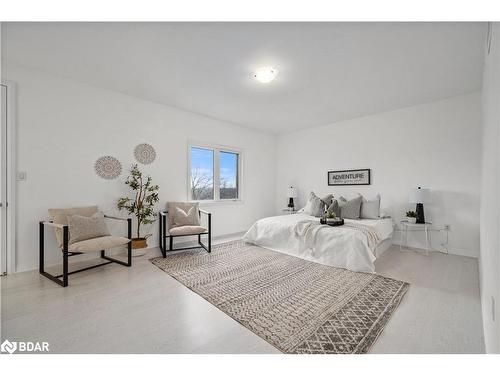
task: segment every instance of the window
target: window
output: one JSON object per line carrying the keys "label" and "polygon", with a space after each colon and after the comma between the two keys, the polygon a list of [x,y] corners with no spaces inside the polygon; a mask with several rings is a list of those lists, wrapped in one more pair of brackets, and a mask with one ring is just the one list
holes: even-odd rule
{"label": "window", "polygon": [[194,147],[191,147],[191,200],[214,200],[214,151],[212,150]]}
{"label": "window", "polygon": [[235,200],[240,199],[241,152],[214,147],[196,146],[189,145],[189,152],[190,165],[189,174],[189,200],[204,201]]}

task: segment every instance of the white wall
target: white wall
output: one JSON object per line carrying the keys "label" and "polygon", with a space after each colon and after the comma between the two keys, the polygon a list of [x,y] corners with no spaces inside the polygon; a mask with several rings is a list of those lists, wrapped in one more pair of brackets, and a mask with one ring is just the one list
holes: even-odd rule
{"label": "white wall", "polygon": [[[29,70],[8,63],[3,66],[3,77],[18,83],[18,121],[17,158],[18,170],[27,172],[27,182],[18,182],[17,199],[17,271],[36,268],[38,263],[38,221],[47,217],[47,209],[51,207],[66,207],[96,204],[106,212],[123,215],[115,209],[116,198],[128,193],[124,182],[129,166],[134,162],[133,151],[137,143],[148,142],[156,148],[157,158],[153,164],[141,167],[144,172],[151,175],[160,188],[161,208],[167,200],[187,200],[187,144],[189,139],[231,146],[243,150],[243,203],[215,205],[207,208],[213,213],[214,236],[244,231],[257,219],[272,214],[274,204],[274,175],[274,136],[151,102]],[[122,163],[124,171],[117,180],[107,181],[96,176],[93,169],[95,160],[102,155],[115,155]],[[48,237],[48,263],[61,260],[51,233]],[[157,246],[157,223],[152,226],[153,235],[149,246]]]}
{"label": "white wall", "polygon": [[[419,186],[432,188],[433,203],[425,206],[426,219],[438,225],[450,224],[450,250],[454,253],[477,257],[479,246],[479,194],[481,129],[480,122],[480,96],[478,92],[437,102],[402,109],[297,132],[278,138],[276,151],[277,155],[276,209],[280,211],[286,204],[285,190],[290,184],[299,188],[299,206],[304,204],[306,194],[312,189],[318,194],[332,193],[337,196],[341,195],[354,196],[358,192],[368,197],[380,193],[382,210],[388,212],[398,224],[408,209],[415,209],[414,205],[407,202],[410,188]],[[368,186],[327,187],[327,170],[371,168],[372,184]],[[419,233],[410,244],[417,247],[424,247],[423,236]],[[434,246],[438,248],[445,237],[443,233],[434,233]]]}
{"label": "white wall", "polygon": [[[500,74],[500,23],[493,23],[490,53],[486,50],[483,84],[483,136],[481,206],[481,221],[480,280],[486,350],[491,353],[500,353],[500,326],[499,322],[500,296],[500,241],[499,237],[500,229],[499,215],[500,211],[500,201],[499,197],[500,189]],[[496,318],[494,321],[492,314],[493,308],[496,312]]]}

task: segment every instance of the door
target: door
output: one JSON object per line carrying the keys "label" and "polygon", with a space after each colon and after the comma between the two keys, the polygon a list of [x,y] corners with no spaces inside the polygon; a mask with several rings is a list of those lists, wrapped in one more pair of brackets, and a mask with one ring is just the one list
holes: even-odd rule
{"label": "door", "polygon": [[5,275],[7,272],[7,264],[8,260],[7,255],[7,211],[8,207],[7,200],[7,189],[8,185],[7,178],[8,177],[7,170],[7,101],[7,88],[4,84],[0,85],[1,91],[1,111],[0,109],[1,119],[0,146],[1,163],[0,194],[0,271],[0,275]]}

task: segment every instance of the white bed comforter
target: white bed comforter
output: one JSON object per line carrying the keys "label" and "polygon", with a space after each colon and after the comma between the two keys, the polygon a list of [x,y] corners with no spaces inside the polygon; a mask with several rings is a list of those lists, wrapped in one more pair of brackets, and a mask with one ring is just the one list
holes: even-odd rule
{"label": "white bed comforter", "polygon": [[392,237],[393,227],[391,219],[368,220],[370,219],[354,220],[344,219],[345,225],[334,227],[319,224],[318,218],[301,213],[296,214],[270,217],[256,221],[243,237],[244,241],[272,250],[281,252],[319,263],[347,269],[358,272],[375,272],[374,262],[376,258],[375,249],[380,242]]}

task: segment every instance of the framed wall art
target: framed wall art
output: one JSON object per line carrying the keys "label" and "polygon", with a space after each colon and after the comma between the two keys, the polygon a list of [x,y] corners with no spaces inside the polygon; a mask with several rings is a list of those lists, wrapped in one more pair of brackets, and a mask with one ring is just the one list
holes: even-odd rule
{"label": "framed wall art", "polygon": [[370,169],[355,169],[352,170],[329,171],[327,176],[328,178],[328,186],[338,186],[361,185],[369,185],[371,182],[371,176]]}

